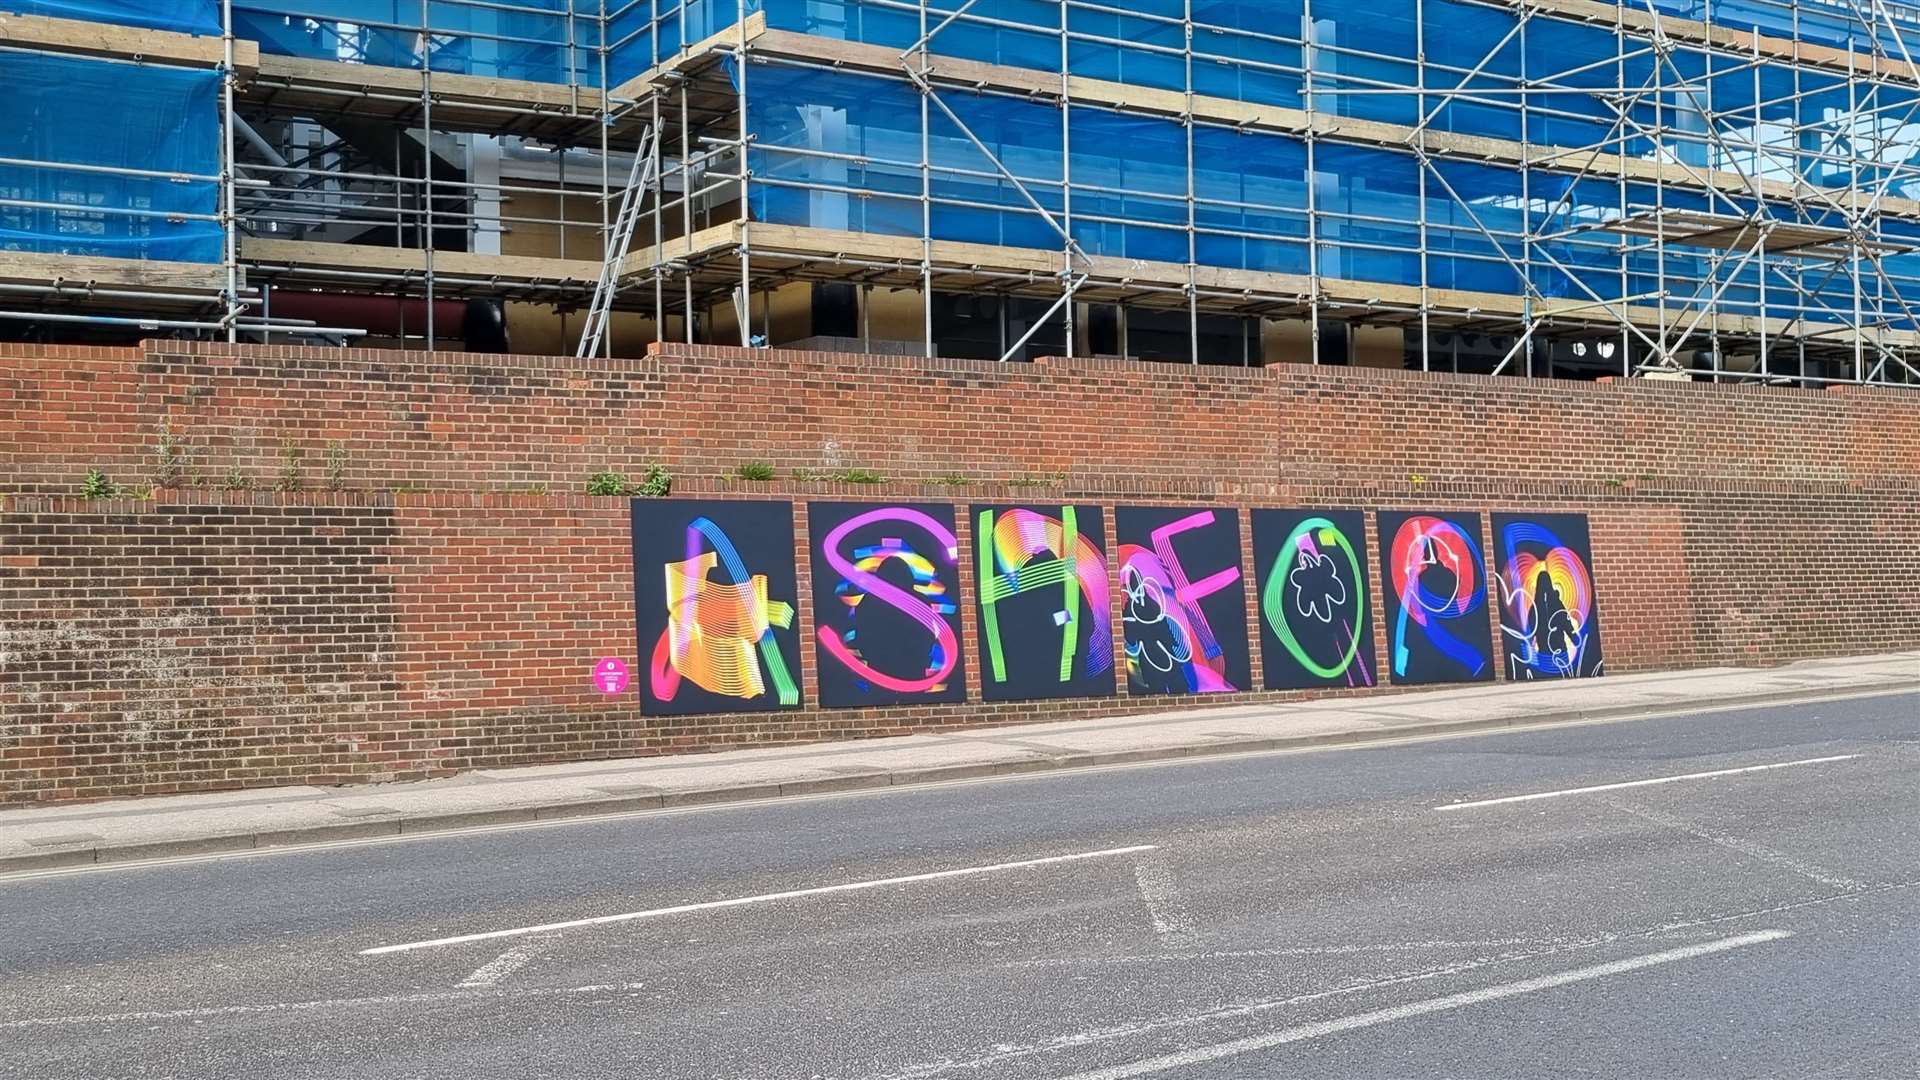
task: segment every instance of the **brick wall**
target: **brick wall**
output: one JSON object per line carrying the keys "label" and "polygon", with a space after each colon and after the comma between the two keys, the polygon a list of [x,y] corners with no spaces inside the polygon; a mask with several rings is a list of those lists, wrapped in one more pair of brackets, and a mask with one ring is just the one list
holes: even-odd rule
{"label": "brick wall", "polygon": [[[960,503],[1038,500],[1119,501],[1588,512],[1609,669],[1626,671],[1882,651],[1920,642],[1920,596],[1911,586],[1911,545],[1920,532],[1920,396],[1903,391],[1571,383],[1305,367],[1245,370],[1077,360],[1021,365],[677,347],[639,362],[157,344],[138,350],[6,347],[0,365],[0,569],[0,804],[271,784],[418,778],[471,768],[1168,708],[1168,700],[831,710],[659,721],[593,691],[587,673],[600,655],[635,656],[625,502],[578,494],[590,472],[666,464],[680,493],[714,497],[896,497]],[[74,495],[94,467],[125,486],[179,480],[150,499],[82,500]],[[879,486],[791,480],[792,469],[879,471]],[[747,460],[772,463],[781,477],[766,484],[722,479]],[[800,641],[811,641],[808,564],[800,558]],[[182,448],[172,468],[157,453],[163,427]],[[801,648],[804,681],[814,685],[811,647]],[[974,655],[971,606],[962,606],[969,655]]]}

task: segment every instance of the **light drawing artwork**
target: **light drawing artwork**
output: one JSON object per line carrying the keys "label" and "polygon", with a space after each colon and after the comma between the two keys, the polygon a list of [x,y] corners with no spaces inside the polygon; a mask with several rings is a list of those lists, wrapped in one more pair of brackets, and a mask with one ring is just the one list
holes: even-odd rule
{"label": "light drawing artwork", "polygon": [[647,670],[641,682],[643,712],[671,715],[795,708],[802,702],[796,659],[791,503],[635,501],[633,513],[637,626]]}
{"label": "light drawing artwork", "polygon": [[1487,680],[1493,678],[1491,626],[1483,612],[1485,593],[1479,514],[1410,514],[1379,512],[1378,531],[1382,541],[1384,598],[1389,631],[1388,656],[1392,681],[1401,684]]}
{"label": "light drawing artwork", "polygon": [[952,506],[851,503],[811,503],[808,507],[819,696],[823,706],[848,707],[965,699],[964,663],[960,646],[958,545]]}
{"label": "light drawing artwork", "polygon": [[982,675],[983,696],[988,700],[1105,696],[1114,693],[1112,640],[1103,516],[1098,507],[1066,505],[1045,512],[1029,507],[975,507],[976,606],[985,665]]}
{"label": "light drawing artwork", "polygon": [[1299,689],[1323,687],[1368,687],[1376,684],[1373,625],[1363,513],[1355,511],[1257,510],[1253,512],[1253,535],[1259,581],[1264,686],[1269,689]]}
{"label": "light drawing artwork", "polygon": [[1604,667],[1591,562],[1588,526],[1584,515],[1495,515],[1492,522],[1498,543],[1495,554],[1501,601],[1502,644],[1510,680],[1600,676]]}
{"label": "light drawing artwork", "polygon": [[1128,688],[1133,695],[1227,693],[1251,688],[1238,517],[1233,510],[1174,508],[1119,507],[1116,511],[1117,555]]}

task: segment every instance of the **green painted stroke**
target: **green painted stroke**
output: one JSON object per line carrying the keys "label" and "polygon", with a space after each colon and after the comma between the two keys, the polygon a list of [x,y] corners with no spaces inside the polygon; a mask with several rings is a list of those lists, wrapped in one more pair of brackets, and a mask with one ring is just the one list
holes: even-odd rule
{"label": "green painted stroke", "polygon": [[1350,635],[1350,643],[1342,659],[1334,666],[1324,666],[1314,660],[1298,640],[1289,624],[1284,594],[1287,575],[1295,564],[1293,556],[1301,537],[1317,530],[1317,539],[1324,545],[1332,545],[1345,553],[1352,571],[1350,581],[1358,612],[1365,614],[1367,601],[1359,560],[1347,538],[1330,520],[1318,516],[1302,521],[1288,536],[1263,586],[1261,600],[1263,617],[1289,652],[1306,670],[1323,679],[1339,678],[1351,665],[1357,654],[1360,636],[1357,624]]}

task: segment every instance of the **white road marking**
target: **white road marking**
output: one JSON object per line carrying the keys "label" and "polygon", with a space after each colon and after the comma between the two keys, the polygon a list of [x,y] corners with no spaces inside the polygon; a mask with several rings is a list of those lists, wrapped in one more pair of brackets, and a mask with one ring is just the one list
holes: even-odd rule
{"label": "white road marking", "polygon": [[511,948],[475,971],[457,986],[462,989],[487,988],[496,986],[532,959],[539,938]]}
{"label": "white road marking", "polygon": [[630,982],[565,988],[491,989],[459,990],[344,998],[100,1014],[85,1014],[0,1021],[0,1031],[43,1027],[104,1025],[174,1020],[200,1020],[234,1016],[354,1007],[383,1007],[412,1004],[426,1004],[468,1000],[498,1001],[502,998],[539,998],[634,992],[643,989],[644,983]]}
{"label": "white road marking", "polygon": [[1534,793],[1467,802],[1459,802],[1437,806],[1435,810],[1448,811],[1524,802],[1598,792],[1666,784],[1688,780],[1705,779],[1767,771],[1799,766],[1853,760],[1861,755],[1849,754],[1671,776]]}
{"label": "white road marking", "polygon": [[1076,1074],[1062,1080],[1119,1080],[1155,1074],[1361,1028],[1471,1006],[1787,938],[1792,932],[1781,930],[1767,930],[1500,985],[1294,1027],[1267,1034],[1192,1049],[1132,1063]]}
{"label": "white road marking", "polygon": [[1728,850],[1771,864],[1830,888],[1857,891],[1864,887],[1861,882],[1803,861],[1750,840],[1709,831],[1688,820],[1646,807],[1635,806],[1622,799],[1605,800],[1620,811],[1668,828],[1674,829]]}
{"label": "white road marking", "polygon": [[1189,911],[1179,897],[1171,869],[1162,858],[1149,856],[1136,864],[1134,873],[1138,890],[1147,908],[1156,934],[1164,948],[1179,948],[1190,942],[1195,932],[1195,923]]}
{"label": "white road marking", "polygon": [[[1336,998],[1453,977],[1485,968],[1548,958],[1564,953],[1595,948],[1630,938],[1652,939],[1687,927],[1732,920],[1755,918],[1803,905],[1798,903],[1781,908],[1751,911],[1651,929],[1609,934],[1592,938],[1465,959],[1441,965],[1400,970],[1322,990],[1192,1012],[1173,1014],[1074,1031],[1029,1044],[1002,1044],[984,1055],[961,1059],[948,1058],[915,1064],[869,1077],[865,1080],[928,1080],[958,1072],[970,1072],[1039,1055],[1084,1050],[1093,1045],[1168,1033],[1199,1026],[1241,1021],[1272,1012]],[[1856,898],[1859,894],[1845,894],[1810,903]]]}
{"label": "white road marking", "polygon": [[811,896],[866,890],[896,885],[973,876],[988,873],[1127,855],[1157,850],[1157,845],[1137,845],[1119,848],[840,884],[639,911],[370,948],[361,951],[360,955],[376,955],[461,944],[476,941],[517,937],[687,913],[765,903]]}
{"label": "white road marking", "polygon": [[1269,959],[1385,953],[1474,950],[1496,948],[1530,948],[1556,951],[1607,943],[1619,939],[1620,934],[1583,938],[1516,938],[1469,940],[1437,940],[1394,943],[1290,947],[1232,950],[1168,952],[1153,954],[1123,954],[1041,958],[1001,963],[999,967],[1013,969],[1087,966],[1163,965],[1181,963],[1207,963],[1237,959]]}

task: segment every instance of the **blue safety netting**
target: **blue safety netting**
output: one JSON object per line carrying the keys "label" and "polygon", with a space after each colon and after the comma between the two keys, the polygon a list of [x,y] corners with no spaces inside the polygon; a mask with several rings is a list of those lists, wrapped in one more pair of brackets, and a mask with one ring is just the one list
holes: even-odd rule
{"label": "blue safety netting", "polygon": [[[1866,0],[1856,4],[1847,0],[1710,0],[1653,0],[1653,6],[1667,13],[1736,30],[1756,30],[1769,35],[1844,48],[1850,45],[1862,52],[1872,50],[1876,41],[1896,58],[1913,49],[1920,38],[1920,13],[1910,4],[1876,4]],[[1889,18],[1900,28],[1898,37],[1886,24]]]}
{"label": "blue safety netting", "polygon": [[[927,44],[937,54],[1097,79],[1549,146],[1605,145],[1610,152],[1829,187],[1870,186],[1894,176],[1891,194],[1920,198],[1920,185],[1903,174],[1920,152],[1920,137],[1906,130],[1876,132],[1878,163],[1861,165],[1850,114],[1904,115],[1920,98],[1912,88],[1854,84],[1834,73],[1677,44],[1663,56],[1613,28],[1457,0],[1356,0],[1315,6],[1309,21],[1302,0],[930,0],[924,11],[896,0],[606,0],[604,31],[598,3],[570,0],[431,0],[422,36],[419,0],[239,0],[235,26],[269,51],[347,61],[597,86],[603,41],[612,86],[758,12],[771,28],[904,49],[944,22]],[[1285,134],[1196,126],[1189,212],[1187,133],[1174,121],[950,89],[941,96],[1019,182],[1012,181],[939,111],[928,119],[930,217],[922,223],[919,95],[903,79],[758,63],[746,69],[754,178],[748,199],[760,221],[1055,250],[1059,221],[1090,254],[1502,293],[1533,287],[1547,297],[1621,299],[1663,292],[1681,309],[1719,293],[1721,302],[1758,306],[1764,273],[1768,313],[1787,319],[1851,295],[1851,276],[1791,255],[1743,265],[1714,250],[1635,242],[1596,225],[1618,218],[1681,210],[1738,216],[1743,203],[1611,179],[1448,160],[1426,169],[1408,152],[1321,140],[1310,162],[1304,143]],[[1656,1],[1670,14],[1844,45],[1867,33],[1840,4],[1790,6],[1770,0]],[[1740,152],[1737,161],[1707,136],[1705,99]],[[1883,260],[1901,283],[1920,268],[1920,254]],[[1562,88],[1549,98],[1514,92],[1545,81]],[[1807,210],[1783,205],[1772,209],[1784,221],[1806,221]],[[1812,297],[1807,310],[1785,308],[1793,295]],[[1527,234],[1563,234],[1524,248]]]}
{"label": "blue safety netting", "polygon": [[607,0],[609,59],[608,85],[617,87],[663,59],[676,54],[763,10],[765,0]]}
{"label": "blue safety netting", "polygon": [[222,31],[219,0],[70,0],[0,0],[0,9],[11,12],[198,34],[219,35]]}
{"label": "blue safety netting", "polygon": [[[0,51],[0,82],[7,90],[8,121],[0,126],[0,158],[48,163],[32,165],[0,164],[0,249],[136,259],[220,262],[224,238],[218,222],[220,151],[219,73]],[[86,166],[161,172],[168,176],[133,176],[61,166]]]}
{"label": "blue safety netting", "polygon": [[[1088,0],[931,0],[924,25],[918,10],[885,0],[754,0],[771,27],[905,49],[952,14],[957,16],[927,40],[935,54],[1178,91],[1187,89],[1183,18],[1190,8],[1194,29],[1191,86],[1199,94],[1409,125],[1425,120],[1430,130],[1563,146],[1607,144],[1632,157],[1664,152],[1693,167],[1729,169],[1751,165],[1717,160],[1699,112],[1707,99],[1736,140],[1758,141],[1768,156],[1759,168],[1771,178],[1840,187],[1866,182],[1847,159],[1857,133],[1839,127],[1839,115],[1868,109],[1899,116],[1915,93],[1892,85],[1852,88],[1842,74],[1679,46],[1661,61],[1645,41],[1606,27],[1537,14],[1523,23],[1509,10],[1456,0],[1357,0],[1316,6],[1309,26],[1301,0],[1138,0],[1123,6]],[[632,71],[728,24],[735,0],[632,0],[623,11],[622,39],[634,45]],[[1791,7],[1766,0],[1712,3],[1711,15],[1724,25],[1791,33]],[[1820,26],[1848,24],[1851,8],[1802,2],[1797,13],[1803,38],[1845,43],[1847,35],[1821,37]],[[1521,80],[1576,91],[1532,96],[1523,110]],[[1670,13],[1696,19],[1709,12],[1701,3],[1661,3]],[[1902,161],[1920,154],[1920,139],[1905,137],[1890,150]],[[1827,137],[1792,133],[1822,123],[1836,125]],[[1618,117],[1619,86],[1628,87],[1626,121]],[[1664,129],[1662,147],[1645,133]]]}
{"label": "blue safety netting", "polygon": [[[323,60],[417,69],[427,64],[432,71],[564,84],[597,85],[599,80],[601,32],[598,1],[590,5],[576,0],[434,0],[424,5],[418,0],[240,0],[233,9],[235,35],[258,41],[264,52]],[[428,55],[422,56],[423,37],[430,42]],[[421,35],[423,16],[430,35]]]}
{"label": "blue safety netting", "polygon": [[[1756,209],[1751,201],[1606,178],[1440,158],[1426,171],[1411,152],[1320,139],[1310,155],[1303,140],[1280,133],[1195,125],[1191,157],[1194,230],[1186,231],[1189,150],[1179,122],[1075,105],[1065,113],[1045,102],[951,88],[941,98],[992,154],[994,162],[937,109],[928,113],[927,223],[931,238],[1047,250],[1062,248],[1061,222],[1089,255],[1178,263],[1203,265],[1394,284],[1515,295],[1530,285],[1545,297],[1577,301],[1644,299],[1664,291],[1670,311],[1697,310],[1717,294],[1722,309],[1760,313],[1763,273],[1770,318],[1830,317],[1850,310],[1852,280],[1831,263],[1785,255],[1745,261],[1724,251],[1669,243],[1664,250],[1594,226],[1626,216],[1683,212],[1739,217]],[[920,95],[906,80],[759,61],[746,68],[753,219],[814,228],[918,237],[922,231]],[[1920,253],[1884,259],[1901,293],[1920,300]],[[1781,203],[1769,208],[1782,221],[1835,227],[1838,219]],[[1895,243],[1914,244],[1920,228],[1889,222],[1883,231]]]}

